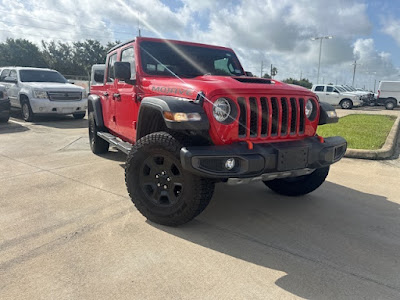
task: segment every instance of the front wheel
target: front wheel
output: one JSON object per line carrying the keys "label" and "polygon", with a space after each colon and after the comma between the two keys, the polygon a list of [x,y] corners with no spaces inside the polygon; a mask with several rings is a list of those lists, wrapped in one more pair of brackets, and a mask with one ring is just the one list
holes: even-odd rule
{"label": "front wheel", "polygon": [[210,180],[191,174],[183,169],[180,160],[180,150],[182,146],[178,140],[168,133],[164,132],[156,132],[143,137],[134,145],[127,159],[125,171],[125,179],[127,188],[130,196],[137,209],[149,220],[162,225],[175,226],[181,225],[190,221],[202,212],[208,205],[212,197],[214,190],[214,182]]}
{"label": "front wheel", "polygon": [[348,99],[345,99],[341,101],[340,105],[342,108],[343,109],[351,109],[353,107],[353,103],[352,101]]}
{"label": "front wheel", "polygon": [[25,99],[22,103],[22,113],[23,119],[27,122],[32,122],[34,119],[34,114],[30,105],[29,100]]}
{"label": "front wheel", "polygon": [[0,115],[0,123],[7,123],[10,117],[10,111],[6,111],[5,114],[3,111],[3,115]]}
{"label": "front wheel", "polygon": [[307,175],[296,177],[291,178],[277,179],[269,181],[264,181],[264,184],[276,193],[288,196],[299,196],[307,194],[317,189],[325,180],[329,172],[329,166],[323,168],[317,169],[312,173]]}

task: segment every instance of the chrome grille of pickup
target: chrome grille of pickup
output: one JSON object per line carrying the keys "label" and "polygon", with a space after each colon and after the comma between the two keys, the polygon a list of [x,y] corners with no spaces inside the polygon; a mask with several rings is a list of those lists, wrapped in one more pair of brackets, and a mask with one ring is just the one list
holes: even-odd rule
{"label": "chrome grille of pickup", "polygon": [[51,101],[77,101],[82,99],[82,93],[80,92],[48,92],[48,96]]}
{"label": "chrome grille of pickup", "polygon": [[239,138],[264,138],[271,137],[300,136],[304,135],[305,127],[305,102],[304,98],[288,97],[237,97],[239,109],[239,121],[238,132]]}

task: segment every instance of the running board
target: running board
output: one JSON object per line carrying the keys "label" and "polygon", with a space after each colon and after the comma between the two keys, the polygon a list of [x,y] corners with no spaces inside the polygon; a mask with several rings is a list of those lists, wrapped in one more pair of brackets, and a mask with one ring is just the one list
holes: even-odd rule
{"label": "running board", "polygon": [[103,132],[97,132],[97,135],[101,138],[110,143],[111,146],[114,146],[119,150],[125,153],[125,154],[129,154],[130,151],[132,147],[132,144],[123,141],[117,137],[109,133]]}

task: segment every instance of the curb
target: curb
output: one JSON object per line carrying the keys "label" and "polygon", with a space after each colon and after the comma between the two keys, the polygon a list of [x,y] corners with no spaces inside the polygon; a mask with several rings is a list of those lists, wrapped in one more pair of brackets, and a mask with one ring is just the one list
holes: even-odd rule
{"label": "curb", "polygon": [[396,147],[397,138],[399,134],[400,128],[400,117],[397,117],[391,130],[388,135],[385,143],[381,149],[375,150],[353,149],[347,149],[347,150],[344,156],[348,158],[353,158],[370,159],[374,160],[387,159],[393,155]]}

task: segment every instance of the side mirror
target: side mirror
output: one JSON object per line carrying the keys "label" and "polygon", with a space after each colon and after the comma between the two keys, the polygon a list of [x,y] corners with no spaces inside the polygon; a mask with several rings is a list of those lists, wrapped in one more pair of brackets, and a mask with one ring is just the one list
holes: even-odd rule
{"label": "side mirror", "polygon": [[3,82],[11,83],[15,83],[16,84],[18,82],[16,78],[12,77],[5,77],[3,80]]}
{"label": "side mirror", "polygon": [[76,83],[72,80],[66,80],[69,82],[67,83],[74,84]]}
{"label": "side mirror", "polygon": [[129,62],[115,62],[114,65],[114,78],[117,79],[127,82],[129,82],[131,77],[130,64]]}
{"label": "side mirror", "polygon": [[103,83],[104,81],[104,70],[95,70],[94,73],[94,81],[97,83]]}
{"label": "side mirror", "polygon": [[255,76],[251,73],[253,72],[245,71],[245,75],[249,77],[253,77]]}

